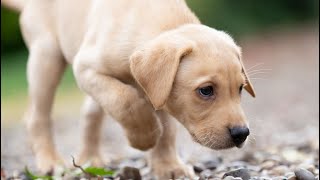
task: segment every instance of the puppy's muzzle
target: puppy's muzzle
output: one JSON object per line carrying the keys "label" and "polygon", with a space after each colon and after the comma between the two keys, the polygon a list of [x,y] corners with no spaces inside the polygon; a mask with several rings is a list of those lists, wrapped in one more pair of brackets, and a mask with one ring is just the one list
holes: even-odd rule
{"label": "puppy's muzzle", "polygon": [[230,134],[232,138],[232,140],[237,147],[241,147],[242,144],[246,139],[248,137],[250,133],[249,129],[246,127],[237,127],[229,129]]}

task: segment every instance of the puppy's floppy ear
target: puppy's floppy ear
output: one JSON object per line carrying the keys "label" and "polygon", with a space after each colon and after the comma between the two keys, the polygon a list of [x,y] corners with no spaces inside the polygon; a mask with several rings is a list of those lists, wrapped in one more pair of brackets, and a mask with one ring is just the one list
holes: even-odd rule
{"label": "puppy's floppy ear", "polygon": [[140,49],[136,50],[130,58],[130,67],[132,75],[145,92],[153,106],[156,110],[160,109],[164,106],[169,95],[171,91],[177,70],[181,59],[192,51],[194,44],[192,41],[188,40],[183,37],[176,35],[164,36],[164,35],[156,38],[149,42],[144,46]]}
{"label": "puppy's floppy ear", "polygon": [[250,80],[248,75],[247,74],[246,70],[242,61],[241,50],[239,46],[238,52],[239,56],[238,56],[242,69],[242,73],[243,73],[245,77],[246,83],[244,87],[244,88],[252,97],[256,97],[256,94],[252,84]]}

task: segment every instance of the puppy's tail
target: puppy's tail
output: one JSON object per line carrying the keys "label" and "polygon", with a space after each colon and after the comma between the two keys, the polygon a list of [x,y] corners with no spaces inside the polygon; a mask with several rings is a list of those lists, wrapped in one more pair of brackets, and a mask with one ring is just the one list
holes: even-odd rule
{"label": "puppy's tail", "polygon": [[26,0],[1,0],[1,5],[17,12],[21,12],[26,2]]}

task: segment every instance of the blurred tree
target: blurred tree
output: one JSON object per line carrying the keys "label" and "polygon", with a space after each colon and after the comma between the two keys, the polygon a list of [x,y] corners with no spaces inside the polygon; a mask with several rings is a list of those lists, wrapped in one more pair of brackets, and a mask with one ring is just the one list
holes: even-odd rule
{"label": "blurred tree", "polygon": [[215,28],[226,31],[237,37],[241,35],[253,33],[266,29],[281,25],[291,25],[297,23],[303,23],[307,21],[319,20],[319,0],[270,0],[266,1],[258,0],[243,0],[239,1],[233,0],[187,0],[188,3],[203,23]]}
{"label": "blurred tree", "polygon": [[[296,23],[302,23],[306,21],[314,21],[319,19],[319,0],[266,0],[268,1],[260,0],[243,0],[239,1],[233,0],[186,0],[191,9],[197,14],[203,23],[212,27],[229,32],[231,34],[236,38],[245,34],[249,34],[280,25],[288,25]],[[18,18],[18,14],[1,7],[1,54],[2,54],[14,51],[25,47],[24,46],[19,28]]]}
{"label": "blurred tree", "polygon": [[19,27],[18,14],[9,10],[5,8],[1,7],[1,55],[10,52],[14,51],[18,49],[24,48],[24,44],[22,38]]}

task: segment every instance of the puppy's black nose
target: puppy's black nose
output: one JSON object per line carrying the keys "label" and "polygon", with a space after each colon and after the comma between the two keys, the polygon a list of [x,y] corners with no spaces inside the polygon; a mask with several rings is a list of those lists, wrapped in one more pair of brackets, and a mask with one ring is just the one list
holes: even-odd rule
{"label": "puppy's black nose", "polygon": [[247,137],[250,133],[249,129],[246,127],[234,127],[236,128],[231,128],[230,130],[230,134],[232,138],[232,139],[236,146],[238,146],[242,144],[246,139]]}

